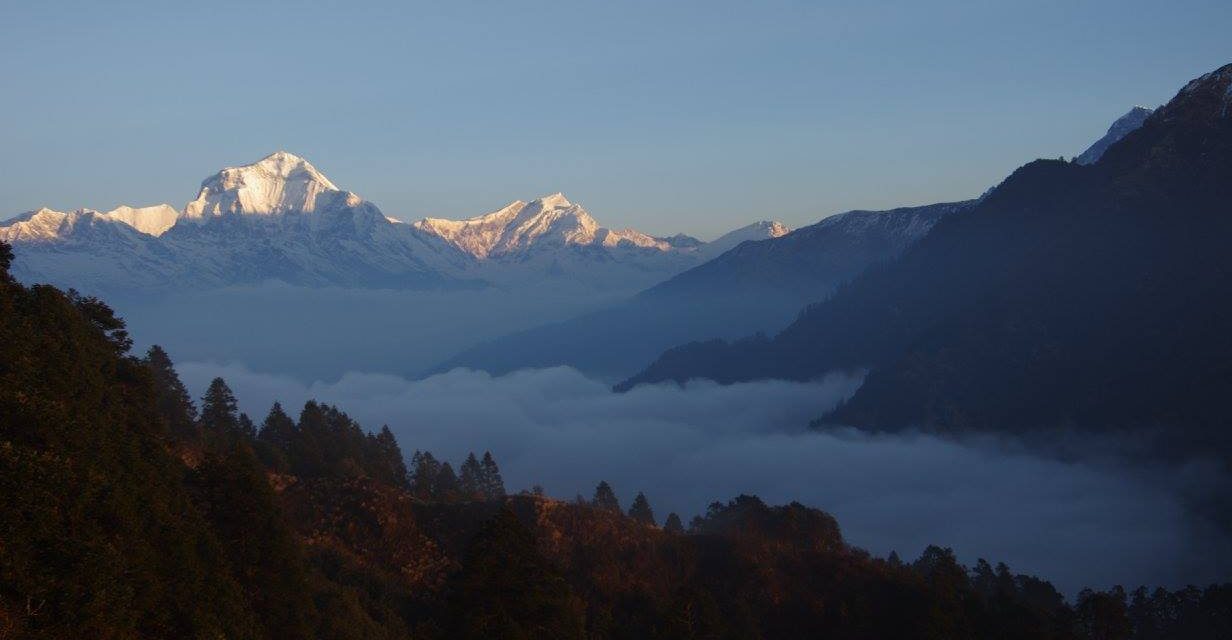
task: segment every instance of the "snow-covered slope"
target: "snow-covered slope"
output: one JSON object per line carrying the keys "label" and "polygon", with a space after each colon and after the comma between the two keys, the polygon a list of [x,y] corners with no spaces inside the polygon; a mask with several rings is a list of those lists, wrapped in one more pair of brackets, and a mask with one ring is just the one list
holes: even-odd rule
{"label": "snow-covered slope", "polygon": [[786,233],[786,227],[777,222],[759,222],[729,233],[708,244],[682,234],[668,238],[658,238],[633,229],[613,229],[602,226],[584,207],[570,201],[560,192],[527,202],[519,200],[493,212],[464,220],[426,218],[413,224],[417,229],[437,236],[479,261],[477,271],[483,279],[501,283],[537,278],[584,280],[588,285],[609,288],[619,287],[634,290],[648,286],[705,261],[747,240],[775,237]]}
{"label": "snow-covered slope", "polygon": [[479,259],[495,258],[526,253],[539,248],[572,246],[635,247],[665,252],[679,250],[670,243],[632,229],[614,230],[602,227],[583,207],[570,201],[560,192],[525,203],[519,200],[491,213],[460,221],[428,217],[414,224],[417,228],[439,236]]}
{"label": "snow-covered slope", "polygon": [[91,292],[139,291],[150,292],[207,288],[274,280],[303,285],[378,288],[408,288],[474,286],[466,274],[473,260],[440,239],[393,220],[354,193],[342,191],[304,159],[280,151],[250,165],[228,168],[203,181],[198,197],[180,213],[168,205],[138,208],[124,206],[105,213],[84,209],[68,213],[42,209],[18,216],[0,225],[0,238],[15,245],[14,273],[24,280],[50,282]]}
{"label": "snow-covered slope", "polygon": [[70,212],[60,212],[45,207],[18,215],[4,222],[0,229],[0,239],[9,242],[53,242],[71,237],[78,225],[84,221],[88,223],[110,222],[121,223],[140,233],[153,236],[159,236],[176,223],[179,212],[169,205],[162,204],[139,208],[123,205],[105,213],[89,209],[80,209]]}
{"label": "snow-covered slope", "polygon": [[1107,149],[1131,132],[1141,127],[1148,117],[1153,113],[1153,109],[1135,105],[1132,109],[1113,122],[1106,134],[1078,156],[1076,161],[1080,164],[1088,165],[1097,162]]}
{"label": "snow-covered slope", "polygon": [[0,223],[0,239],[14,243],[18,257],[13,272],[27,281],[44,281],[91,291],[201,289],[274,280],[298,285],[373,288],[473,287],[486,283],[507,286],[537,285],[546,281],[571,283],[589,289],[634,291],[656,283],[711,258],[745,240],[775,237],[786,231],[780,223],[759,223],[731,232],[711,244],[659,238],[631,229],[616,230],[601,226],[583,207],[557,193],[528,202],[518,201],[489,214],[463,220],[429,218],[405,225],[354,193],[340,189],[307,160],[282,150],[251,164],[226,168],[203,181],[196,197],[181,212],[166,204],[139,208],[125,206],[103,213],[88,208],[66,213],[42,208]]}

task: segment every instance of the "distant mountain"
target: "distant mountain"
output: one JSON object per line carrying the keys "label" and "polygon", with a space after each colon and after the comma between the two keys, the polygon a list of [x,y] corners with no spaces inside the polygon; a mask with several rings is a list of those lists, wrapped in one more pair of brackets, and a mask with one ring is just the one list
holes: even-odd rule
{"label": "distant mountain", "polygon": [[837,368],[872,369],[860,392],[824,420],[877,429],[920,427],[943,431],[1020,431],[1068,426],[1096,429],[1160,429],[1160,446],[1230,456],[1232,435],[1227,429],[1226,402],[1232,395],[1232,276],[1232,215],[1232,64],[1194,80],[1091,165],[1039,160],[1022,167],[971,210],[946,217],[898,261],[860,276],[822,304],[814,306],[775,338],[694,343],[667,351],[647,369],[619,386],[623,389],[642,383],[703,377],[725,382],[763,378],[807,379]]}
{"label": "distant mountain", "polygon": [[494,212],[463,220],[427,218],[414,223],[414,227],[424,233],[434,235],[475,259],[474,275],[490,282],[509,284],[537,278],[572,280],[584,279],[592,285],[608,288],[640,289],[713,257],[744,240],[776,237],[788,231],[780,222],[763,221],[735,230],[709,243],[681,234],[668,238],[657,238],[633,229],[614,230],[602,226],[580,205],[571,202],[560,192],[528,202],[516,201]]}
{"label": "distant mountain", "polygon": [[281,150],[247,166],[228,167],[203,181],[197,197],[180,212],[167,204],[141,208],[124,206],[105,213],[87,209],[66,213],[41,208],[0,223],[0,239],[14,244],[18,258],[13,271],[23,281],[48,282],[92,292],[139,291],[143,293],[217,287],[277,280],[296,285],[407,289],[537,285],[546,280],[573,282],[583,287],[635,291],[698,264],[743,239],[773,237],[786,231],[780,223],[764,222],[742,228],[711,243],[662,240],[634,230],[603,228],[586,210],[558,193],[526,203],[519,200],[493,213],[461,221],[432,218],[405,225],[352,192],[341,190],[305,159]]}
{"label": "distant mountain", "polygon": [[1109,147],[1120,140],[1129,133],[1139,128],[1152,113],[1152,109],[1140,106],[1136,106],[1113,122],[1106,134],[1094,143],[1075,159],[1077,163],[1086,165],[1091,164],[1099,160]]}
{"label": "distant mountain", "polygon": [[774,331],[788,324],[803,305],[823,299],[840,285],[871,265],[891,259],[920,238],[942,217],[969,207],[971,201],[883,211],[853,211],[829,217],[818,223],[789,233],[778,223],[756,223],[701,246],[706,250],[735,246],[716,258],[665,281],[617,305],[560,323],[543,326],[480,344],[448,360],[432,371],[444,370],[460,366],[502,373],[526,367],[569,365],[591,374],[618,379],[630,375],[664,349],[681,342],[713,337],[733,338],[757,331]]}

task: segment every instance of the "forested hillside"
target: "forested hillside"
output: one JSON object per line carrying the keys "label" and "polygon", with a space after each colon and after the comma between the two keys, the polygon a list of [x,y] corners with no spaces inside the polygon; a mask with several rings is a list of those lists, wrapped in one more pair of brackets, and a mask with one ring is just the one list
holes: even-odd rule
{"label": "forested hillside", "polygon": [[277,404],[258,423],[240,412],[225,381],[216,379],[198,405],[192,401],[161,348],[135,357],[124,325],[103,302],[44,286],[22,287],[8,273],[12,252],[0,243],[0,492],[0,638],[991,638],[1220,638],[1232,630],[1232,585],[1176,591],[1083,592],[1071,606],[1047,582],[983,562],[964,568],[947,548],[930,547],[914,562],[873,557],[844,540],[832,516],[799,504],[771,507],[751,495],[711,505],[686,528],[674,513],[659,527],[650,500],[641,494],[625,513],[605,482],[590,500],[559,501],[531,491],[508,497],[493,456],[471,455],[457,466],[418,451],[410,466],[388,428],[369,433],[338,408],[308,401],[295,418]]}

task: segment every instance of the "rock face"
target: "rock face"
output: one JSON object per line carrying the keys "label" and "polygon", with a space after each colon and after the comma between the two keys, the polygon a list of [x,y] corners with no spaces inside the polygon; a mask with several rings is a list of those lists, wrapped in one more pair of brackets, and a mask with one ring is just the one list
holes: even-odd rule
{"label": "rock face", "polygon": [[157,291],[219,287],[277,279],[295,285],[409,289],[541,284],[545,279],[571,281],[582,287],[638,290],[697,264],[745,240],[769,237],[786,232],[780,223],[758,223],[724,236],[714,243],[672,242],[629,229],[615,230],[603,227],[583,208],[558,193],[528,202],[517,201],[492,213],[464,220],[429,218],[405,225],[354,193],[340,189],[307,160],[282,150],[251,164],[223,169],[203,182],[196,198],[179,211],[166,204],[140,208],[124,206],[105,213],[87,209],[67,213],[43,209],[22,214],[0,225],[0,239],[14,244],[19,257],[13,271],[22,280],[54,283],[92,292]]}

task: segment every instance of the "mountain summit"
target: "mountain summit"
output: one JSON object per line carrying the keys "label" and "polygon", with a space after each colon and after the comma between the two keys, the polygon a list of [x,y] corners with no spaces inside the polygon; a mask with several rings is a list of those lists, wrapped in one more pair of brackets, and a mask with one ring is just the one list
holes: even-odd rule
{"label": "mountain summit", "polygon": [[393,288],[536,284],[545,278],[568,279],[586,288],[639,290],[691,267],[736,244],[735,240],[770,237],[783,231],[781,225],[750,226],[713,244],[679,245],[630,229],[616,230],[602,227],[585,209],[558,192],[528,202],[516,201],[497,211],[460,221],[431,217],[409,225],[383,214],[376,205],[340,188],[303,157],[280,150],[248,165],[227,167],[202,182],[197,196],[181,212],[166,204],[140,208],[123,206],[104,214],[88,208],[68,213],[44,209],[24,213],[0,224],[0,239],[15,244],[18,255],[13,271],[24,281],[49,282],[90,292],[170,290],[220,286],[276,280],[298,285]]}
{"label": "mountain summit", "polygon": [[415,223],[416,228],[438,236],[467,253],[479,259],[518,255],[543,247],[590,246],[642,248],[665,252],[677,249],[671,243],[631,229],[615,230],[602,227],[582,206],[572,203],[562,193],[558,192],[529,202],[516,201],[494,212],[464,220],[426,218]]}
{"label": "mountain summit", "polygon": [[[254,163],[237,167],[228,167],[203,182],[198,197],[187,205],[184,212],[185,219],[196,220],[229,214],[268,215],[295,213],[311,213],[317,209],[319,200],[327,199],[333,202],[341,191],[327,178],[305,159],[284,151],[278,151]],[[348,193],[349,200],[358,198]]]}

